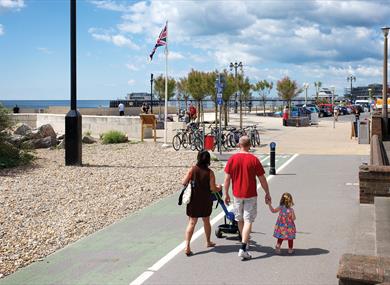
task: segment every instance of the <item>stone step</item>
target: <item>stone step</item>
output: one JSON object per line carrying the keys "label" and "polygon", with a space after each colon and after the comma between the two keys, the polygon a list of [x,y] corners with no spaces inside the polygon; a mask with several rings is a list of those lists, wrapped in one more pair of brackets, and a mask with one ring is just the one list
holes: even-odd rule
{"label": "stone step", "polygon": [[354,235],[353,253],[357,255],[376,255],[376,247],[375,218],[375,204],[360,204],[359,209],[358,226]]}
{"label": "stone step", "polygon": [[390,197],[375,197],[375,214],[376,236],[376,255],[381,256],[385,256],[390,257]]}

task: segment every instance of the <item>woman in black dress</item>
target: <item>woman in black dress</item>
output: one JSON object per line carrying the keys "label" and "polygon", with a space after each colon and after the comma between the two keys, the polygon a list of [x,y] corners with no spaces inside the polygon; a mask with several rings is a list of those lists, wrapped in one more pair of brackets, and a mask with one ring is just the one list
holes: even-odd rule
{"label": "woman in black dress", "polygon": [[216,244],[210,241],[211,234],[211,230],[210,217],[212,210],[211,192],[221,191],[221,185],[216,185],[214,172],[209,168],[210,162],[210,155],[208,151],[202,151],[198,153],[196,165],[190,168],[187,173],[182,182],[183,185],[187,185],[192,179],[194,186],[192,190],[190,203],[187,206],[186,212],[189,219],[185,235],[186,244],[185,253],[188,256],[192,255],[190,247],[190,243],[198,218],[202,218],[203,221],[207,247],[212,247]]}

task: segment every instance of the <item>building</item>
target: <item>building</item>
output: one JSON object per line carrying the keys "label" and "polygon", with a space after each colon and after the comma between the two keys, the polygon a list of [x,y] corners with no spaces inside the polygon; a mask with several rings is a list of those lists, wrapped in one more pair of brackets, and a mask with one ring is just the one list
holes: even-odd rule
{"label": "building", "polygon": [[352,99],[352,101],[361,100],[369,100],[371,96],[372,99],[381,98],[382,96],[382,84],[370,84],[367,86],[352,87],[352,93],[350,88],[345,88],[344,93],[344,97],[350,99]]}
{"label": "building", "polygon": [[[333,93],[331,89],[327,88],[322,88],[319,90],[318,97],[320,99],[326,99],[330,101],[332,100]],[[335,94],[334,93],[334,97],[335,99],[339,96]]]}

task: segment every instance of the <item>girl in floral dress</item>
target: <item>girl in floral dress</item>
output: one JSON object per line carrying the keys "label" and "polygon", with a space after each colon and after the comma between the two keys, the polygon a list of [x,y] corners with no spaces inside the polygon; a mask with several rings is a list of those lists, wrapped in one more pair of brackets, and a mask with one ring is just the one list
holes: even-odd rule
{"label": "girl in floral dress", "polygon": [[279,207],[275,208],[272,207],[271,203],[268,204],[269,208],[272,213],[279,213],[276,223],[273,237],[277,238],[277,242],[275,248],[275,252],[280,255],[280,250],[283,240],[288,240],[288,253],[293,255],[293,241],[296,235],[296,228],[294,222],[296,218],[294,211],[292,207],[294,205],[293,200],[291,194],[286,192],[282,195]]}

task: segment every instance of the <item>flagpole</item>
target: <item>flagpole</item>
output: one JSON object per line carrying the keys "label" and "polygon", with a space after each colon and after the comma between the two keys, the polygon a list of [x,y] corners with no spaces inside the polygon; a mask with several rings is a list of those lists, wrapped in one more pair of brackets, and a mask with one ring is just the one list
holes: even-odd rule
{"label": "flagpole", "polygon": [[165,71],[165,109],[164,128],[164,142],[163,147],[169,147],[169,145],[167,143],[167,126],[168,104],[168,20],[166,23],[166,29],[167,33],[165,49],[166,62]]}

